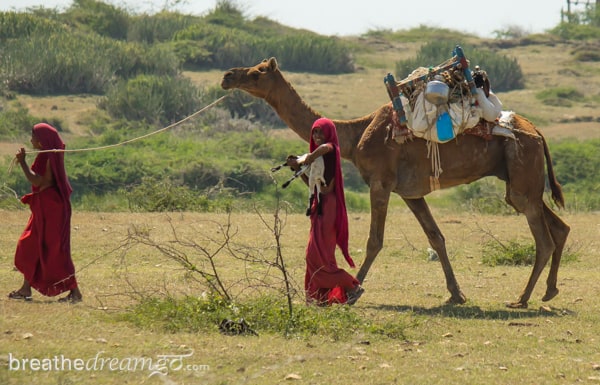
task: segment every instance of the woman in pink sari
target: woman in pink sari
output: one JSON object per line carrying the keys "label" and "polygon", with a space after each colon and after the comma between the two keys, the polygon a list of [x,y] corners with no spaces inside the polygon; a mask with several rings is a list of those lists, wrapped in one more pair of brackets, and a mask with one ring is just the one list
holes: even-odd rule
{"label": "woman in pink sari", "polygon": [[[307,302],[322,305],[338,303],[354,304],[364,291],[357,279],[344,270],[338,267],[335,256],[336,245],[340,248],[346,260],[351,267],[355,266],[353,261],[348,252],[348,222],[345,202],[340,153],[336,128],[333,122],[326,118],[319,118],[312,125],[309,152],[304,164],[310,164],[319,157],[323,157],[325,168],[324,173],[326,184],[321,187],[321,200],[314,199],[310,212],[311,227],[306,252],[306,260],[307,266],[305,278],[305,286]],[[298,170],[300,166],[291,156],[287,162],[293,169]],[[302,178],[307,185],[309,180],[304,174]],[[317,204],[321,205],[321,215],[317,208]]]}
{"label": "woman in pink sari", "polygon": [[[26,177],[32,185],[32,192],[22,197],[21,201],[30,206],[31,214],[25,229],[19,239],[15,254],[15,267],[25,276],[21,288],[10,293],[9,298],[30,301],[32,297],[32,288],[47,296],[54,296],[70,290],[68,295],[58,300],[62,302],[76,303],[82,300],[82,295],[78,288],[70,248],[70,230],[71,210],[70,197],[72,190],[67,177],[64,164],[64,152],[44,152],[37,155],[31,167],[26,164],[26,150],[22,148],[17,152],[16,157]],[[40,150],[64,149],[65,146],[55,128],[45,123],[41,123],[33,126],[31,142],[34,148]]]}

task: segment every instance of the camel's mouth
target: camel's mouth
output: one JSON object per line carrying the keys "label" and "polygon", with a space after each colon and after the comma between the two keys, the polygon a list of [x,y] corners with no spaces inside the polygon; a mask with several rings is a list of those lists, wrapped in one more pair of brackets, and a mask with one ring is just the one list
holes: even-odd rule
{"label": "camel's mouth", "polygon": [[222,88],[227,90],[228,89],[232,88],[230,84],[230,79],[228,79],[228,75],[231,75],[228,73],[226,73],[223,77],[220,84]]}

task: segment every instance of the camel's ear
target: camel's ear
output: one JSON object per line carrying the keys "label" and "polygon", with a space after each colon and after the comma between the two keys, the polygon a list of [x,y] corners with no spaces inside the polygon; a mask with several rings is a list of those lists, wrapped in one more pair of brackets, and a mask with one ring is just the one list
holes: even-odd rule
{"label": "camel's ear", "polygon": [[268,62],[269,66],[269,69],[272,71],[277,69],[278,65],[277,61],[275,57],[271,57]]}

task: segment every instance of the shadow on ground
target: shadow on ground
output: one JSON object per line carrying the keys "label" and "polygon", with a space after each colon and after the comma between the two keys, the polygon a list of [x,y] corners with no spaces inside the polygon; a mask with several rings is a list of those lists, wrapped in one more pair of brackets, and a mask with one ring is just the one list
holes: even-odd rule
{"label": "shadow on ground", "polygon": [[372,309],[405,313],[409,312],[418,315],[422,315],[444,317],[470,319],[510,320],[528,318],[545,318],[575,315],[576,313],[568,309],[562,309],[546,307],[538,309],[508,309],[484,310],[477,306],[469,306],[443,305],[429,308],[425,307],[401,305],[390,305],[382,304],[380,305],[367,306]]}

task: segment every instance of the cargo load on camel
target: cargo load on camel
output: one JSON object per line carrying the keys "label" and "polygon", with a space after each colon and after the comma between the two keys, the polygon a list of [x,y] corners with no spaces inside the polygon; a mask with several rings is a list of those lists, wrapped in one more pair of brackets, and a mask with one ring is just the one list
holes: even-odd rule
{"label": "cargo load on camel", "polygon": [[402,143],[413,135],[437,143],[444,143],[453,139],[458,135],[468,130],[481,136],[488,137],[492,134],[514,137],[509,129],[498,125],[502,110],[502,104],[496,95],[492,92],[487,73],[477,66],[472,71],[461,47],[457,45],[452,53],[453,57],[435,67],[419,67],[403,80],[397,82],[392,74],[388,73],[384,80],[394,111],[394,117],[388,130],[388,138]]}

